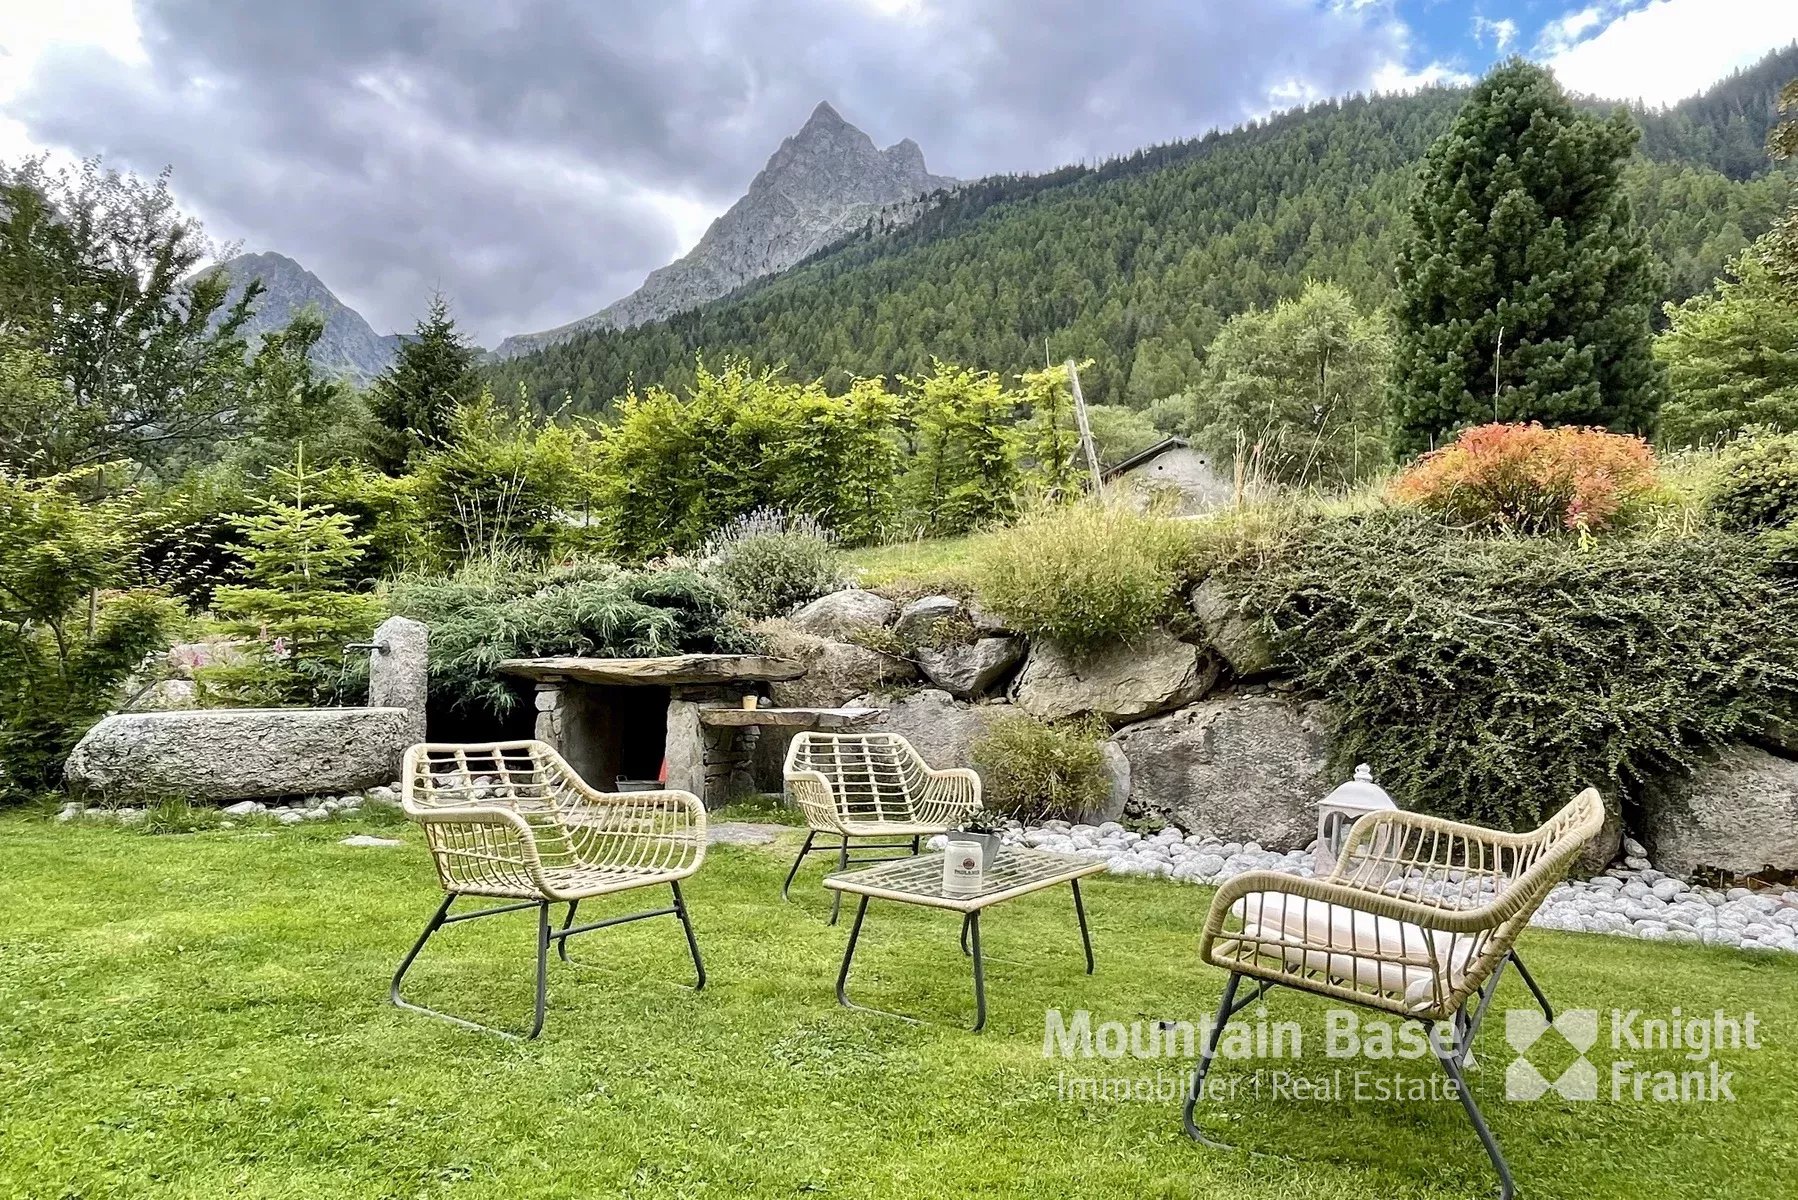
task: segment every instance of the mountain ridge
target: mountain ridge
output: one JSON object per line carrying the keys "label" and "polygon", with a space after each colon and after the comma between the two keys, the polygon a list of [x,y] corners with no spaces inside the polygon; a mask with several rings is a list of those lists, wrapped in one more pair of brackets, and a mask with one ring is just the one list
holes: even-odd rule
{"label": "mountain ridge", "polygon": [[[1332,278],[1368,307],[1387,302],[1416,164],[1465,101],[1465,88],[1431,87],[1408,93],[1341,97],[1084,166],[1035,175],[992,176],[962,184],[895,229],[853,233],[780,274],[756,279],[724,299],[628,330],[590,329],[565,342],[488,368],[497,389],[524,388],[541,403],[595,413],[635,387],[690,385],[697,356],[740,355],[842,388],[854,377],[927,373],[933,356],[1006,372],[1032,369],[1049,357],[1097,360],[1082,382],[1100,402],[1142,405],[1190,386],[1205,348],[1229,315],[1297,295],[1305,278]],[[1668,110],[1629,107],[1644,137],[1624,175],[1636,212],[1667,275],[1663,299],[1678,300],[1701,289],[1785,207],[1793,171],[1769,165],[1763,147],[1780,85],[1798,73],[1798,46],[1783,48]],[[1580,105],[1603,114],[1619,104],[1578,96]]]}
{"label": "mountain ridge", "polygon": [[254,347],[264,334],[283,328],[303,309],[316,306],[324,320],[324,331],[310,358],[322,372],[341,374],[363,385],[381,373],[392,360],[401,342],[400,334],[379,335],[358,312],[341,301],[319,277],[292,258],[273,251],[240,254],[198,273],[225,272],[232,280],[226,307],[235,302],[252,280],[261,279],[265,289],[243,331]]}
{"label": "mountain ridge", "polygon": [[827,102],[820,102],[799,130],[782,141],[744,193],[682,257],[651,272],[636,291],[587,316],[549,330],[506,337],[493,352],[500,359],[539,350],[595,328],[626,328],[665,318],[722,297],[759,278],[778,273],[872,222],[880,214],[929,193],[954,187],[960,181],[929,173],[921,147],[908,137],[882,149]]}

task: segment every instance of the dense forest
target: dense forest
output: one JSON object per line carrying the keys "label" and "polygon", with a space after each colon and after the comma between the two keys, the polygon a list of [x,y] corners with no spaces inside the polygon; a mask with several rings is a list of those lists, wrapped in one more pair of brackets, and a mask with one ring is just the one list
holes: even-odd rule
{"label": "dense forest", "polygon": [[[1193,386],[1206,347],[1232,314],[1298,296],[1308,279],[1331,279],[1365,307],[1387,305],[1416,164],[1466,98],[1461,89],[1433,88],[1410,95],[1335,99],[1230,131],[1143,150],[1094,167],[975,181],[903,228],[853,237],[791,270],[689,313],[627,331],[601,331],[489,368],[496,388],[510,395],[520,384],[543,406],[598,412],[636,385],[690,385],[699,353],[780,363],[839,392],[856,375],[922,374],[934,355],[1011,374],[1070,356],[1094,360],[1083,381],[1094,400],[1138,406]],[[1764,147],[1780,85],[1798,73],[1798,47],[1790,47],[1670,110],[1635,110],[1643,138],[1623,178],[1657,262],[1661,298],[1678,301],[1704,290],[1734,256],[1767,230],[1787,199],[1789,183],[1771,172]]]}

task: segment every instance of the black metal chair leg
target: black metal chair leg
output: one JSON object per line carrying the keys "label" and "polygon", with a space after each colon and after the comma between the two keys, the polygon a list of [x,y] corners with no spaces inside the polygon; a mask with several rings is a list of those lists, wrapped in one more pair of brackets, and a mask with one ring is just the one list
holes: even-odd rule
{"label": "black metal chair leg", "polygon": [[567,914],[562,926],[563,936],[557,939],[558,954],[561,960],[566,963],[571,962],[568,952],[568,943],[569,939],[566,935],[566,931],[573,927],[578,906],[579,900],[569,901]]}
{"label": "black metal chair leg", "polygon": [[1182,1114],[1183,1127],[1189,1137],[1203,1144],[1222,1149],[1230,1149],[1227,1145],[1207,1137],[1199,1128],[1194,1118],[1196,1104],[1217,1051],[1217,1047],[1226,1023],[1234,1010],[1234,998],[1242,976],[1238,973],[1232,972],[1225,986],[1214,1024],[1208,1032],[1192,1082],[1185,1097]]}
{"label": "black metal chair leg", "polygon": [[790,888],[807,854],[811,852],[816,831],[808,831],[806,838],[788,873],[784,882],[781,894],[783,900],[789,899]]}
{"label": "black metal chair leg", "polygon": [[390,989],[390,1000],[397,1006],[404,1008],[417,1008],[402,998],[401,987],[403,979],[428,940],[442,926],[452,904],[457,897],[455,893],[446,893],[440,905],[401,962],[391,982]]}
{"label": "black metal chair leg", "polygon": [[911,839],[911,854],[916,857],[920,852],[920,835],[913,835]]}
{"label": "black metal chair leg", "polygon": [[538,936],[534,1014],[532,1027],[526,1036],[527,1040],[534,1039],[541,1033],[545,1019],[547,991],[547,967],[550,938],[550,901],[543,901],[538,908]]}
{"label": "black metal chair leg", "polygon": [[[846,871],[849,864],[849,843],[847,835],[841,835],[839,851],[839,872]],[[838,922],[843,892],[833,889],[832,909],[829,924],[834,926]]]}
{"label": "black metal chair leg", "polygon": [[706,972],[697,943],[696,938],[678,881],[672,881],[671,885],[674,907],[683,927],[696,972],[695,991],[703,990],[706,982]]}
{"label": "black metal chair leg", "polygon": [[1500,1179],[1500,1200],[1511,1200],[1515,1193],[1514,1183],[1506,1161],[1463,1077],[1459,1059],[1453,1053],[1445,1054],[1437,1047],[1436,1057],[1452,1080],[1463,1107],[1474,1127]]}
{"label": "black metal chair leg", "polygon": [[1551,1004],[1517,952],[1513,949],[1509,955],[1509,960],[1541,1008],[1548,1023],[1553,1024],[1554,1014]]}
{"label": "black metal chair leg", "polygon": [[1076,914],[1086,962],[1086,973],[1090,975],[1094,973],[1095,965],[1091,941],[1078,879],[1073,879],[1071,883]]}
{"label": "black metal chair leg", "polygon": [[[397,1007],[435,1017],[472,1030],[518,1039],[520,1034],[479,1023],[406,1000],[401,991],[403,979],[431,936],[450,920],[458,921],[488,915],[485,911],[448,919],[448,912],[458,894],[450,893],[445,898],[418,939],[402,961],[390,985],[390,999]],[[511,911],[519,907],[535,907],[538,915],[537,954],[532,1025],[523,1038],[529,1039],[537,1037],[543,1026],[546,1008],[548,946],[550,941],[549,905],[547,901],[510,906],[497,911]]]}

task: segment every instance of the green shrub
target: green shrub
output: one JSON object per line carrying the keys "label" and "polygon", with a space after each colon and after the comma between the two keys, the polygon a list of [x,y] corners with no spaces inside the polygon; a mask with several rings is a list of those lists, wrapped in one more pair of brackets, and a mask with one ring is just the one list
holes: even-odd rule
{"label": "green shrub", "polygon": [[708,535],[739,515],[764,507],[811,514],[849,545],[874,540],[889,524],[898,461],[892,435],[895,400],[875,381],[858,381],[846,396],[829,396],[817,382],[801,383],[734,359],[715,372],[701,364],[685,397],[657,386],[625,398],[598,449],[597,509],[604,514],[613,551],[631,562],[696,549]]}
{"label": "green shrub", "polygon": [[972,746],[973,759],[982,779],[985,808],[1028,821],[1049,818],[1069,818],[1101,808],[1110,794],[1110,780],[1103,761],[1102,744],[1109,733],[1107,725],[1096,719],[1047,724],[1021,713],[1007,713],[996,718]]}
{"label": "green shrub", "polygon": [[292,469],[277,474],[291,498],[260,500],[260,512],[239,518],[246,539],[247,583],[221,586],[214,592],[213,607],[231,633],[253,642],[253,654],[204,669],[196,677],[210,697],[232,705],[317,704],[343,700],[337,693],[344,673],[344,644],[369,635],[378,619],[376,598],[352,588],[348,575],[363,554],[363,543],[346,515],[313,501],[312,486],[316,476],[298,459]]}
{"label": "green shrub", "polygon": [[719,582],[747,616],[757,619],[785,615],[799,605],[842,587],[844,582],[833,537],[813,518],[763,508],[733,519],[707,541],[702,552],[708,574]]}
{"label": "green shrub", "polygon": [[1193,565],[1194,544],[1190,529],[1178,520],[1135,511],[1121,504],[1088,502],[1041,512],[994,536],[973,573],[980,598],[1024,632],[1047,638],[1078,651],[1137,636],[1158,622],[1183,611],[1178,594]]}
{"label": "green shrub", "polygon": [[1798,433],[1748,439],[1731,449],[1725,456],[1709,502],[1719,524],[1726,529],[1740,531],[1778,528],[1798,523]]}
{"label": "green shrub", "polygon": [[555,548],[567,532],[585,527],[601,483],[594,467],[596,444],[584,428],[563,425],[532,413],[522,401],[507,407],[483,391],[478,398],[454,407],[443,444],[422,454],[415,478],[418,501],[444,557],[455,558],[516,550],[540,556]]}
{"label": "green shrub", "polygon": [[131,515],[122,502],[89,499],[93,472],[34,480],[17,480],[0,471],[0,649],[0,794],[13,798],[56,785],[64,759],[83,733],[121,698],[122,685],[147,654],[162,644],[177,615],[175,605],[156,591],[115,591],[132,578]]}
{"label": "green shrub", "polygon": [[505,715],[517,702],[514,686],[496,671],[500,661],[510,658],[565,655],[649,656],[686,652],[752,652],[761,645],[739,622],[718,585],[687,569],[633,574],[608,566],[587,565],[543,571],[500,560],[483,560],[447,576],[402,578],[389,589],[392,610],[430,625],[430,686],[433,702],[457,709]]}
{"label": "green shrub", "polygon": [[134,544],[135,572],[146,581],[169,591],[199,609],[210,604],[215,587],[242,581],[246,563],[242,552],[246,541],[237,515],[249,510],[255,501],[241,473],[219,468],[189,476],[170,486],[156,489],[138,498]]}
{"label": "green shrub", "polygon": [[1752,734],[1798,699],[1798,593],[1764,573],[1764,554],[1752,539],[1708,530],[1680,538],[1617,537],[1582,546],[1571,539],[1486,539],[1460,535],[1416,515],[1390,514],[1320,523],[1281,555],[1231,573],[1226,580],[1269,620],[1278,657],[1310,691],[1335,702],[1341,721],[1333,749],[1337,771],[1366,760],[1403,807],[1516,828],[1531,825],[1586,785],[1597,786],[1614,808],[1654,777],[1691,766],[1704,752]]}

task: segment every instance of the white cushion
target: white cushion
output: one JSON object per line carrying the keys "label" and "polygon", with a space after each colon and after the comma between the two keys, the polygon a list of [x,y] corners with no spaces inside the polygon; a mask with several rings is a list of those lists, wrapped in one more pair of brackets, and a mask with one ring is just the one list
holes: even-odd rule
{"label": "white cushion", "polygon": [[1473,936],[1426,929],[1421,926],[1342,905],[1274,892],[1259,892],[1247,894],[1232,905],[1231,914],[1243,922],[1242,940],[1259,943],[1258,953],[1279,955],[1290,965],[1309,973],[1324,973],[1357,986],[1404,995],[1407,1006],[1418,1011],[1435,1003],[1438,972],[1443,994],[1454,989],[1464,975],[1475,946]]}

